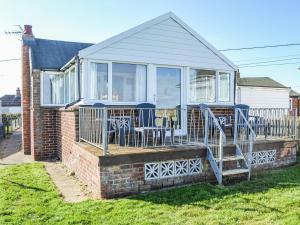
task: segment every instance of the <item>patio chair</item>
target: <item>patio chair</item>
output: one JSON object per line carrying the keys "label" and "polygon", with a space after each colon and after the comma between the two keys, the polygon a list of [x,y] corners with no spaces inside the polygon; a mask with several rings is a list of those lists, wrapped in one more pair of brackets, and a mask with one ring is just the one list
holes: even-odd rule
{"label": "patio chair", "polygon": [[224,132],[225,133],[226,133],[226,129],[230,129],[231,134],[232,138],[234,134],[233,133],[233,129],[232,116],[230,115],[216,115],[215,117],[217,118],[219,123],[221,127]]}
{"label": "patio chair", "polygon": [[155,135],[156,141],[158,137],[158,134],[160,134],[160,140],[162,144],[164,141],[166,130],[166,123],[163,118],[162,126],[157,126],[156,121],[157,118],[160,118],[156,116],[156,107],[154,104],[148,103],[141,103],[136,106],[136,107],[138,111],[137,125],[134,129],[136,133],[141,134],[141,139],[142,143],[141,144],[143,148],[146,144],[146,139],[145,134],[147,134],[151,133]]}
{"label": "patio chair", "polygon": [[[224,132],[225,134],[226,129],[229,128],[231,129],[231,133],[233,136],[233,132],[232,128],[233,126],[231,122],[231,116],[223,115],[216,115],[215,117],[218,121],[220,126]],[[205,108],[206,109],[210,107],[206,104],[200,104],[199,106],[202,113],[203,117],[205,117],[204,112]],[[208,126],[212,131],[212,135],[214,135],[215,130],[214,125],[211,120],[208,120]]]}
{"label": "patio chair", "polygon": [[[109,142],[112,143],[114,142],[119,145],[122,146],[126,145],[126,137],[129,135],[129,142],[132,141],[133,134],[130,138],[130,136],[133,132],[133,128],[131,118],[130,116],[122,115],[108,115],[107,122],[107,131],[110,138],[109,137]],[[97,103],[92,106],[94,107],[101,108],[106,107],[106,105],[102,103]]]}

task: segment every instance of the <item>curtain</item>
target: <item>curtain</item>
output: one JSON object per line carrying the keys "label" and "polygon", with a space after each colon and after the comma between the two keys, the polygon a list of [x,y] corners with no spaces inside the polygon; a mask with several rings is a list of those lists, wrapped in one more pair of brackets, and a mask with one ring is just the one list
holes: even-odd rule
{"label": "curtain", "polygon": [[135,101],[142,102],[142,101],[146,101],[146,84],[146,76],[147,78],[146,66],[142,65],[136,65],[135,83]]}

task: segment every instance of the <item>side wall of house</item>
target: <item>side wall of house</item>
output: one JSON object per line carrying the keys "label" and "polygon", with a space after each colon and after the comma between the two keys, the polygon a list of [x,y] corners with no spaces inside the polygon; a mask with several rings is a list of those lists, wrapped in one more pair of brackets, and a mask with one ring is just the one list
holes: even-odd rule
{"label": "side wall of house", "polygon": [[30,132],[31,150],[31,154],[34,160],[44,160],[53,159],[58,156],[57,148],[58,138],[58,128],[57,117],[58,113],[57,108],[46,108],[40,106],[40,71],[34,70],[31,75],[32,88],[30,116]]}
{"label": "side wall of house", "polygon": [[287,88],[272,88],[254,87],[250,87],[240,86],[238,87],[237,96],[237,103],[247,104],[248,105],[252,108],[289,108],[289,91],[291,91]]}

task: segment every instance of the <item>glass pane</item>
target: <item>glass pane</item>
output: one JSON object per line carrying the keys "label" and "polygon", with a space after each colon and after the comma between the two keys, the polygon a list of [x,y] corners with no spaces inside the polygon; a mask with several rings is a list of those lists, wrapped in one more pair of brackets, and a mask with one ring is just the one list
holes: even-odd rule
{"label": "glass pane", "polygon": [[64,82],[65,76],[60,74],[44,74],[43,77],[43,99],[42,97],[43,104],[47,104],[51,105],[51,104],[55,105],[64,104]]}
{"label": "glass pane", "polygon": [[52,95],[51,91],[52,93],[51,80],[51,75],[47,74],[43,74],[43,96],[42,103],[45,104],[51,104],[52,102]]}
{"label": "glass pane", "polygon": [[219,74],[219,99],[220,101],[224,101],[228,102],[230,97],[229,98],[230,88],[230,75],[229,73],[221,72]]}
{"label": "glass pane", "polygon": [[181,98],[181,70],[176,68],[168,68],[158,67],[157,70],[157,107],[160,108],[175,108],[181,105],[180,96]]}
{"label": "glass pane", "polygon": [[70,102],[69,95],[69,72],[67,72],[66,74],[65,72],[64,79],[65,86],[64,91],[65,91],[64,93],[65,99],[64,101],[66,104]]}
{"label": "glass pane", "polygon": [[126,64],[116,63],[112,63],[112,100],[119,102],[141,102],[146,101],[146,87],[147,67],[144,65]]}
{"label": "glass pane", "polygon": [[76,87],[75,89],[76,84],[76,80],[75,69],[74,67],[70,72],[70,78],[69,76],[70,82],[70,102],[74,102],[75,100],[75,93]]}
{"label": "glass pane", "polygon": [[91,87],[90,92],[90,98],[92,99],[107,100],[108,98],[108,66],[107,64],[99,63],[91,63],[91,74],[90,83]]}
{"label": "glass pane", "polygon": [[211,102],[215,102],[216,100],[215,88],[216,84],[216,71],[211,70],[207,70],[191,69],[190,72],[190,102],[193,103]]}

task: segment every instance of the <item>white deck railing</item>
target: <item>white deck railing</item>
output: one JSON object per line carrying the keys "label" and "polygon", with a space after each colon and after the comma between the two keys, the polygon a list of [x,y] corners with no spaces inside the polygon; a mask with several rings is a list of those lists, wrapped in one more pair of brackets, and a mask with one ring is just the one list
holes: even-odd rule
{"label": "white deck railing", "polygon": [[293,139],[297,138],[297,109],[279,108],[251,108],[249,112],[249,122],[258,138],[268,139],[281,138],[288,138]]}
{"label": "white deck railing", "polygon": [[169,109],[131,108],[109,108],[79,107],[79,136],[80,140],[91,144],[104,150],[106,155],[110,149],[138,148],[159,147],[174,146],[204,144],[204,123],[205,119],[199,109],[192,109],[190,110],[177,108]]}

